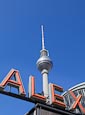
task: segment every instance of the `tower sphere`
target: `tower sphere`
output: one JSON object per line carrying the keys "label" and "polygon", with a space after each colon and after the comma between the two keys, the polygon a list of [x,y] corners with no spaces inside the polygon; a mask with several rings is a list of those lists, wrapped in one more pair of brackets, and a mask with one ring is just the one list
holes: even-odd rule
{"label": "tower sphere", "polygon": [[46,49],[42,49],[44,50],[41,50],[41,55],[37,62],[37,66],[40,72],[44,71],[42,70],[47,70],[48,73],[51,68],[52,68],[53,64],[51,60],[48,55],[48,51]]}

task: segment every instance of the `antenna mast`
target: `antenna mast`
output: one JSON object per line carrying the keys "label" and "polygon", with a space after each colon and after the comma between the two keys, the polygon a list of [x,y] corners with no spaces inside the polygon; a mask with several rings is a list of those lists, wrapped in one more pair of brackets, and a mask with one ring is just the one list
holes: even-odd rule
{"label": "antenna mast", "polygon": [[45,49],[45,45],[44,36],[44,32],[43,25],[41,25],[42,37],[42,50]]}

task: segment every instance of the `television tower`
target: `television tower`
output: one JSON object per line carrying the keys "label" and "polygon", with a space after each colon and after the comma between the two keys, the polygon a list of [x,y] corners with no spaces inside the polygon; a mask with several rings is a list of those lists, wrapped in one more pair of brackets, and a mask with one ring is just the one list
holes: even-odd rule
{"label": "television tower", "polygon": [[41,56],[40,54],[40,57],[37,62],[37,67],[40,72],[41,72],[43,79],[43,92],[44,96],[48,98],[49,89],[48,82],[48,74],[51,69],[53,65],[53,64],[50,58],[49,57],[49,53],[45,48],[44,34],[43,24],[42,26],[41,24],[42,38],[42,50],[40,52]]}

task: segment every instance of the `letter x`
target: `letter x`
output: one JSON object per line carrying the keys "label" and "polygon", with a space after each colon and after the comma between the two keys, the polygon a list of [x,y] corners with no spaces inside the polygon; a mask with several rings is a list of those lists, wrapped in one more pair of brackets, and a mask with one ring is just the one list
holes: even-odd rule
{"label": "letter x", "polygon": [[81,103],[80,102],[80,101],[82,97],[82,95],[79,95],[77,98],[75,95],[73,92],[73,91],[70,90],[69,92],[74,99],[75,101],[72,106],[71,110],[74,110],[76,107],[78,105],[82,112],[85,114],[85,110]]}

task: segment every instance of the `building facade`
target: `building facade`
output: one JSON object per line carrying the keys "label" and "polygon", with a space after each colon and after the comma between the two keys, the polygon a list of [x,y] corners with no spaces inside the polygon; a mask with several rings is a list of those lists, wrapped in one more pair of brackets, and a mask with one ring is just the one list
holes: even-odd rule
{"label": "building facade", "polygon": [[67,110],[63,110],[51,107],[52,106],[49,106],[41,104],[37,103],[39,104],[36,104],[34,108],[32,109],[27,113],[24,115],[75,115],[75,114]]}

